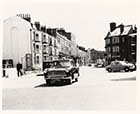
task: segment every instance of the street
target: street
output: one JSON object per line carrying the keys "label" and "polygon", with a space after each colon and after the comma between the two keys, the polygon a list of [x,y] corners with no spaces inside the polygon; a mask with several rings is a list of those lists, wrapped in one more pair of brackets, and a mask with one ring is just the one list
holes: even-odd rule
{"label": "street", "polygon": [[45,83],[44,77],[42,76],[36,76],[36,74],[31,74],[27,76],[16,78],[3,78],[2,80],[3,84],[2,107],[3,110],[35,110],[135,110],[136,106],[136,76],[137,72],[136,71],[132,72],[120,72],[108,73],[104,68],[100,68],[88,67],[82,66],[84,67],[80,67],[80,74],[79,81],[74,83],[70,85],[57,85],[47,86]]}

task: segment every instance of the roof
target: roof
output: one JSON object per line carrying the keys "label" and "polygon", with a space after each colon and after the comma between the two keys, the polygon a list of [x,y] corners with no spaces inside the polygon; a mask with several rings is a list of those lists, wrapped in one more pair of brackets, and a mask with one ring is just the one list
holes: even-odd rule
{"label": "roof", "polygon": [[120,26],[116,27],[116,29],[111,32],[112,31],[108,32],[108,33],[107,37],[118,36],[120,36],[121,34],[121,36],[130,34],[131,28],[132,30],[132,25],[126,25],[128,26],[124,26],[124,29],[121,33],[121,27]]}
{"label": "roof", "polygon": [[127,35],[131,29],[132,26],[126,26],[125,28],[124,26],[124,30],[121,35]]}
{"label": "roof", "polygon": [[109,36],[107,37],[116,36],[117,36],[121,34],[120,28],[116,28],[114,31],[110,32]]}

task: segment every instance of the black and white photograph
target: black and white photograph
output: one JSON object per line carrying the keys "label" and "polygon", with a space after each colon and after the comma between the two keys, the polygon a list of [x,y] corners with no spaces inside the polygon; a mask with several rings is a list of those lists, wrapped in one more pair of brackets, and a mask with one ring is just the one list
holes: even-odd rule
{"label": "black and white photograph", "polygon": [[137,111],[137,96],[138,91],[137,82],[139,68],[138,63],[138,57],[139,37],[138,33],[140,20],[139,6],[140,2],[137,0],[1,0],[1,15],[2,27],[1,46],[2,58],[1,62],[2,66],[1,70],[2,72],[1,78],[2,104],[1,102],[2,111],[79,111]]}

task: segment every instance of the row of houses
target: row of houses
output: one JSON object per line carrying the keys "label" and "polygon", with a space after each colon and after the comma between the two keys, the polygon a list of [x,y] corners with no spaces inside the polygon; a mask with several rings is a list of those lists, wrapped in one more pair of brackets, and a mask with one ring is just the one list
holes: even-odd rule
{"label": "row of houses", "polygon": [[67,32],[62,28],[48,28],[45,26],[41,26],[40,22],[36,22],[32,23],[31,18],[29,14],[18,14],[20,15],[13,16],[8,18],[4,20],[3,31],[3,67],[16,67],[17,62],[21,62],[25,70],[42,69],[43,63],[44,62],[58,59],[73,58],[80,64],[87,64],[87,54],[88,54],[86,50],[81,50],[77,44],[76,45],[76,40],[75,36],[71,32]]}

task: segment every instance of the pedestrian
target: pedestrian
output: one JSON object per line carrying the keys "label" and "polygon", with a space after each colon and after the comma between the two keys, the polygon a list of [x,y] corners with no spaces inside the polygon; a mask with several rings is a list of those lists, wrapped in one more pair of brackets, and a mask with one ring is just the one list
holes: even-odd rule
{"label": "pedestrian", "polygon": [[16,68],[17,66],[17,74],[19,76],[17,77],[22,76],[22,64],[19,62],[18,61]]}

